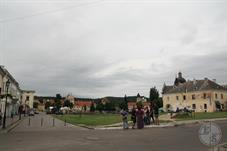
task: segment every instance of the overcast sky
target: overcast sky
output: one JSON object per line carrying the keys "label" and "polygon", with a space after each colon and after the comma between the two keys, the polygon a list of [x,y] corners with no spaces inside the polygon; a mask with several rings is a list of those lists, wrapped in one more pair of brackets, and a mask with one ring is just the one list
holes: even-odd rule
{"label": "overcast sky", "polygon": [[227,0],[154,0],[52,0],[0,0],[0,64],[5,66],[20,84],[21,89],[31,89],[36,91],[38,95],[54,95],[60,92],[63,96],[71,93],[77,96],[92,97],[135,95],[139,92],[142,95],[148,96],[150,87],[156,86],[160,91],[165,81],[167,85],[173,84],[174,79],[178,71],[183,72],[183,76],[187,79],[202,79],[206,77],[217,80],[219,84],[227,84]]}

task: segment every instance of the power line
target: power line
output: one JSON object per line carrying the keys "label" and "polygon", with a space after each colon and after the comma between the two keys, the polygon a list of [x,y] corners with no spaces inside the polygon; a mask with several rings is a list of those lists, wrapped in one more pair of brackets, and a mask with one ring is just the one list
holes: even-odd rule
{"label": "power line", "polygon": [[41,15],[53,13],[66,10],[69,9],[75,8],[78,7],[86,6],[102,2],[103,1],[105,0],[99,0],[97,1],[96,1],[88,3],[82,3],[84,4],[70,6],[58,9],[46,11],[40,12],[25,16],[18,17],[6,19],[0,20],[0,23],[10,22],[14,21],[21,20],[34,17],[36,16],[40,16]]}

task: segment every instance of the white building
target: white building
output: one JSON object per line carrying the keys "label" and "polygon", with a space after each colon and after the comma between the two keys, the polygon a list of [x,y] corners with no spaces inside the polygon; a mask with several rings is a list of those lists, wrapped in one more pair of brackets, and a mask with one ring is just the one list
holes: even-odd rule
{"label": "white building", "polygon": [[34,97],[35,91],[31,90],[22,90],[22,104],[28,106],[29,108],[33,108],[34,101]]}
{"label": "white building", "polygon": [[[25,100],[23,103],[23,99],[24,93],[27,91],[22,91],[19,86],[19,84],[14,78],[8,71],[7,69],[6,69],[2,66],[0,66],[0,111],[1,111],[3,115],[4,113],[6,98],[7,91],[6,84],[6,83],[9,79],[10,84],[8,89],[7,102],[6,111],[6,115],[8,118],[11,114],[16,115],[18,114],[18,110],[19,106],[25,104]],[[32,108],[33,108],[34,93],[33,96],[31,95],[31,100],[29,103],[29,107]],[[32,91],[33,93],[35,92],[33,91]],[[33,100],[32,98],[33,97]]]}

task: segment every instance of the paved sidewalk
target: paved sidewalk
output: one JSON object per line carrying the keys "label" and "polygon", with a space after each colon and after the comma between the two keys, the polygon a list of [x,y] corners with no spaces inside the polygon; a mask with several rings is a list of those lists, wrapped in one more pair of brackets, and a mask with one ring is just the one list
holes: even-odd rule
{"label": "paved sidewalk", "polygon": [[[12,117],[14,118],[7,117],[6,120],[6,127],[7,127],[13,124],[19,120],[19,116],[15,115],[17,116]],[[0,124],[0,127],[2,127],[3,123],[3,117],[2,120]]]}
{"label": "paved sidewalk", "polygon": [[21,132],[38,131],[42,131],[65,130],[75,129],[82,130],[87,130],[87,129],[72,125],[73,124],[66,123],[63,121],[57,119],[49,115],[46,115],[46,113],[42,113],[42,111],[40,114],[36,114],[35,116],[28,117],[23,120],[17,127],[12,130],[12,132]]}
{"label": "paved sidewalk", "polygon": [[2,122],[0,125],[0,133],[4,133],[9,131],[10,130],[15,126],[16,126],[16,124],[20,122],[22,119],[23,121],[23,118],[25,117],[21,116],[21,120],[19,120],[19,116],[17,115],[12,118],[7,117],[6,120],[6,128],[4,129],[2,129],[3,119]]}

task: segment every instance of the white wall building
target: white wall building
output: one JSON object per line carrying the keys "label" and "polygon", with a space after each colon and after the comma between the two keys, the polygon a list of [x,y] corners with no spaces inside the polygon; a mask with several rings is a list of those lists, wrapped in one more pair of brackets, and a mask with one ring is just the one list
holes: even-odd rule
{"label": "white wall building", "polygon": [[[27,95],[27,93],[28,91],[22,91],[19,86],[19,84],[8,71],[7,69],[6,69],[2,66],[0,66],[0,110],[4,116],[4,114],[5,106],[7,90],[6,85],[6,83],[9,79],[10,84],[8,89],[7,102],[6,111],[6,115],[8,118],[11,114],[16,115],[18,114],[18,110],[19,106],[25,104],[25,101],[21,100],[24,98],[21,96]],[[29,93],[29,95],[31,99],[29,99],[29,107],[32,108],[33,108],[34,95],[35,91],[29,91],[33,93]]]}

